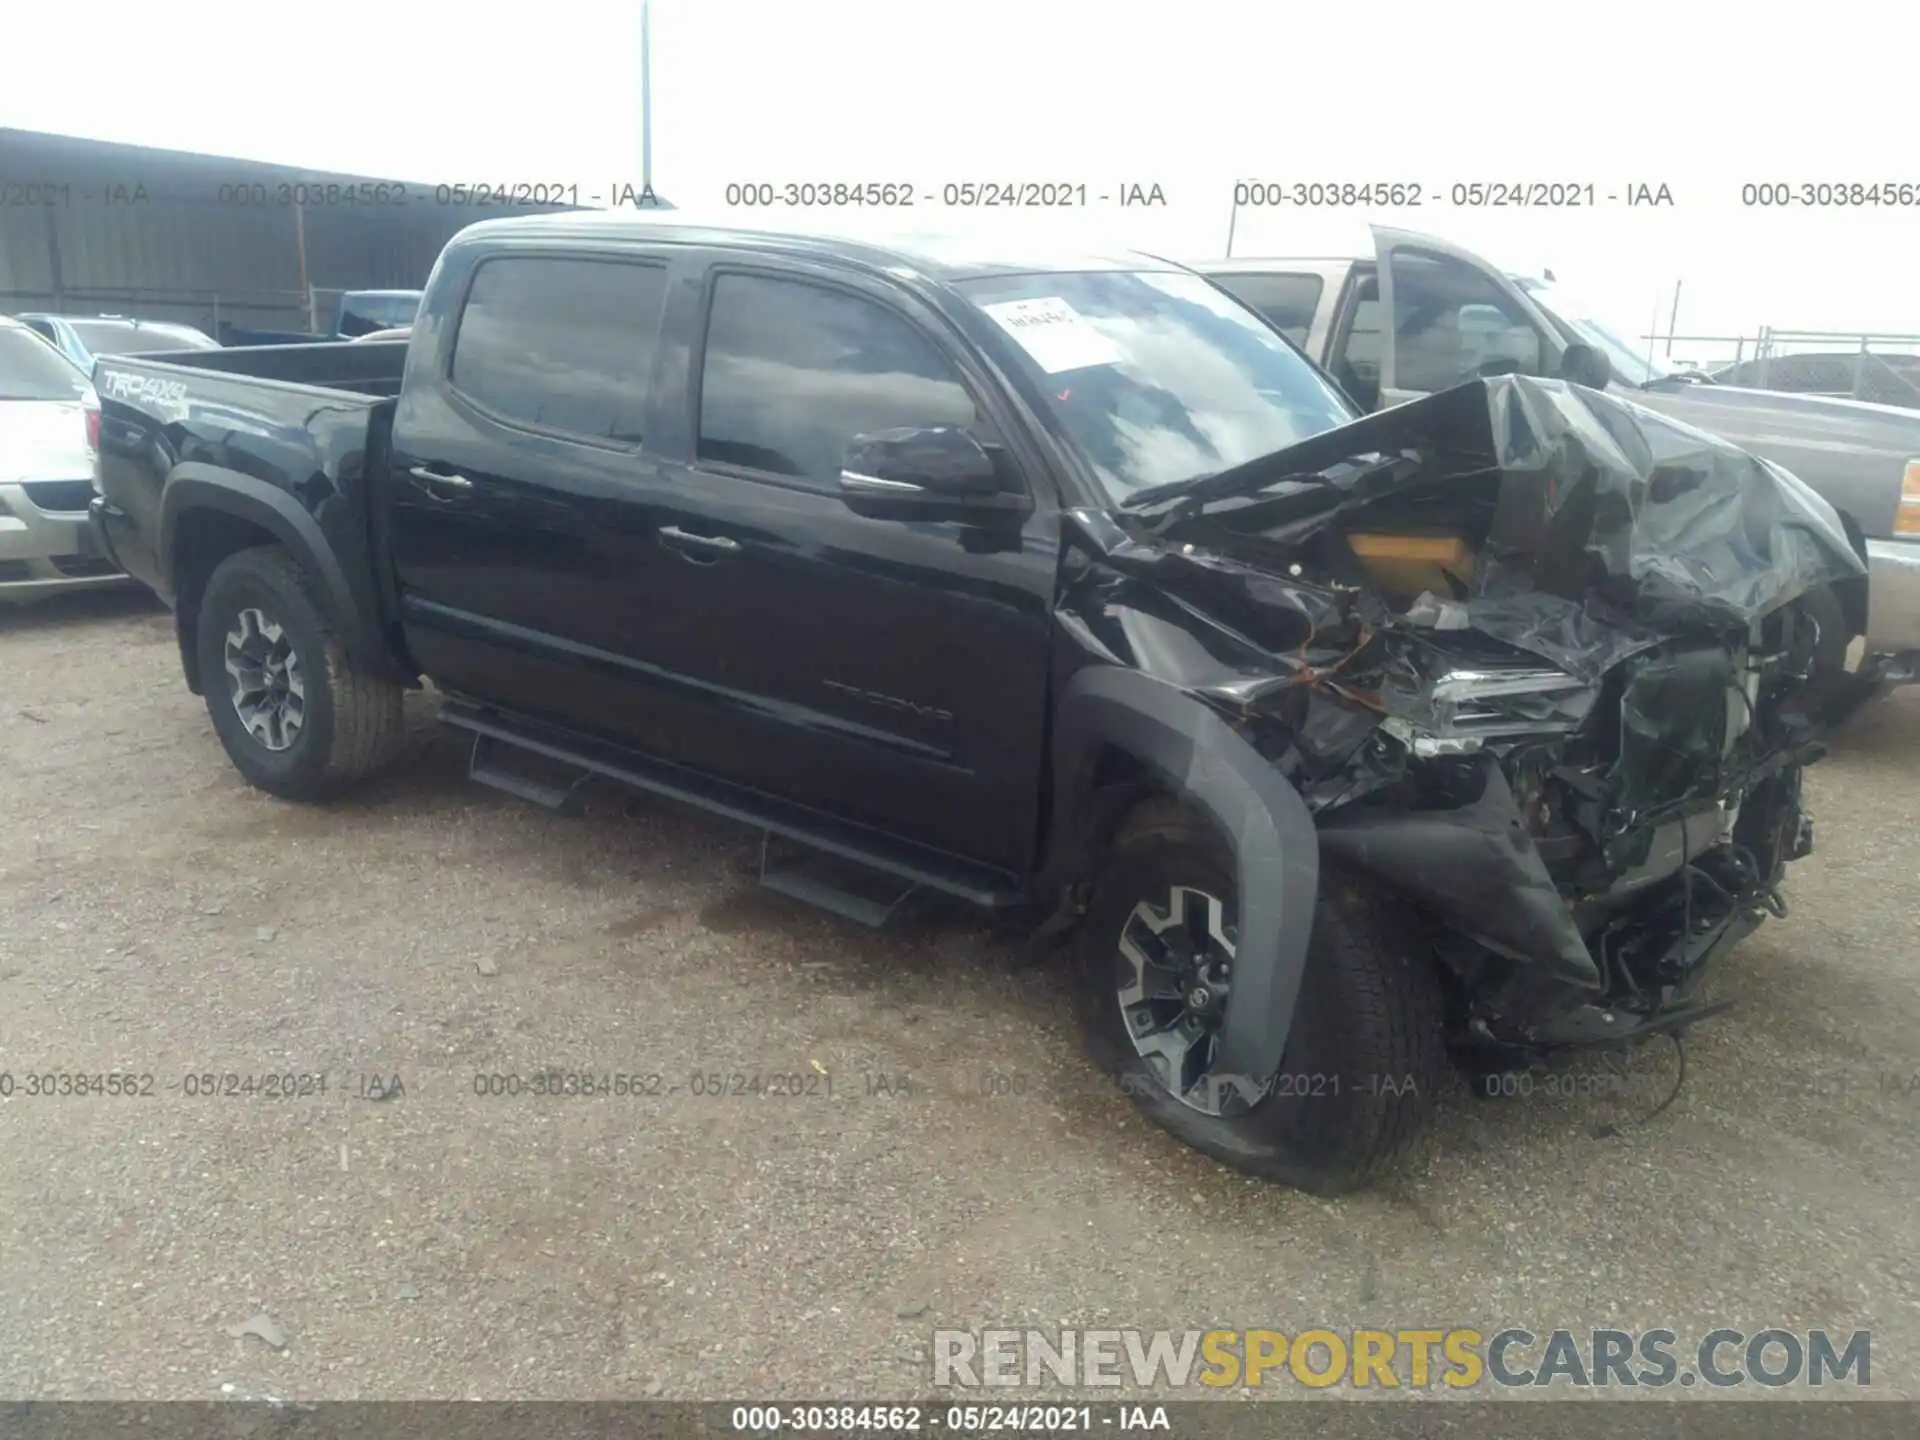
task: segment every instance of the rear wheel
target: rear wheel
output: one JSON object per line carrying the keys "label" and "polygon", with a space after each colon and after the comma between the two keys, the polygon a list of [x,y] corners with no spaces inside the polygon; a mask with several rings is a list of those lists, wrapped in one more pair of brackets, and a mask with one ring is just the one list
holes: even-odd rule
{"label": "rear wheel", "polygon": [[203,694],[212,723],[235,767],[253,785],[289,799],[320,800],[372,772],[392,756],[402,735],[402,686],[373,675],[347,651],[313,581],[284,549],[267,545],[235,552],[217,566],[200,601],[196,638]]}
{"label": "rear wheel", "polygon": [[1099,880],[1080,937],[1080,993],[1088,1047],[1148,1116],[1176,1137],[1238,1170],[1328,1195],[1360,1186],[1406,1147],[1418,1131],[1446,1071],[1440,994],[1431,959],[1398,906],[1365,882],[1325,868],[1305,974],[1281,1070],[1264,1085],[1249,1087],[1211,1073],[1211,1060],[1232,996],[1237,933],[1234,866],[1227,846],[1199,819],[1178,805],[1155,801],[1138,810],[1120,834]]}

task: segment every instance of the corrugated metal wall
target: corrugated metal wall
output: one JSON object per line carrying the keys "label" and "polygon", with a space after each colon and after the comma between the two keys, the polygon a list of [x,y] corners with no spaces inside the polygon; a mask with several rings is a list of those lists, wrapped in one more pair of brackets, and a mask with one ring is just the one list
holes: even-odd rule
{"label": "corrugated metal wall", "polygon": [[261,328],[303,329],[308,325],[311,290],[324,324],[329,301],[342,289],[421,287],[446,240],[467,225],[500,214],[551,211],[567,206],[469,207],[435,203],[433,183],[405,183],[407,203],[346,204],[324,188],[399,184],[397,177],[349,176],[0,128],[0,311],[106,312],[183,321],[213,333],[221,322]]}

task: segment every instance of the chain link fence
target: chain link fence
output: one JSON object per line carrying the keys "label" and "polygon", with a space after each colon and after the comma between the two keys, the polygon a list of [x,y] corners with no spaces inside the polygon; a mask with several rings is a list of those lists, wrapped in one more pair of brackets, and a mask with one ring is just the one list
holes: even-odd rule
{"label": "chain link fence", "polygon": [[1765,327],[1754,336],[1643,335],[1657,357],[1678,368],[1703,372],[1722,384],[1852,399],[1920,410],[1920,335],[1878,332],[1787,330]]}

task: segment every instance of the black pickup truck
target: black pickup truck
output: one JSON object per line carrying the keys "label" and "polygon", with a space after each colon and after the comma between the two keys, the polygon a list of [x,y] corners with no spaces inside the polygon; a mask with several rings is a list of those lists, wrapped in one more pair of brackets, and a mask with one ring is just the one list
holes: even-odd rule
{"label": "black pickup truck", "polygon": [[983,254],[948,240],[890,246],[591,215],[488,221],[456,236],[436,266],[410,340],[103,360],[96,525],[109,552],[174,606],[184,671],[239,771],[275,795],[318,800],[392,755],[405,688],[432,680],[444,720],[471,736],[473,776],[556,807],[596,776],[677,797],[763,831],[766,882],[874,923],[923,890],[1030,918],[1045,951],[1071,945],[1093,1053],[1158,1123],[1229,1165],[1331,1194],[1357,1184],[1404,1143],[1450,1062],[1481,1075],[1685,1027],[1704,1016],[1699,974],[1780,900],[1782,871],[1812,844],[1800,783],[1827,730],[1906,671],[1886,656],[1847,671],[1817,664],[1822,630],[1863,609],[1864,562],[1830,507],[1784,470],[1626,401],[1553,379],[1487,378],[1366,418],[1288,339],[1198,274],[1145,256]]}

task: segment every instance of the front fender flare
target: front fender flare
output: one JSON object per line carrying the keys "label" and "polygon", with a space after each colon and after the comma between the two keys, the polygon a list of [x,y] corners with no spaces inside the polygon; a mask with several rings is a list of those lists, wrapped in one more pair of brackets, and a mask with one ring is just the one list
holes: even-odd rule
{"label": "front fender flare", "polygon": [[1305,804],[1289,782],[1214,710],[1184,691],[1131,669],[1091,665],[1072,676],[1056,705],[1052,751],[1054,787],[1050,832],[1056,846],[1048,870],[1066,874],[1089,859],[1075,850],[1086,841],[1094,757],[1108,744],[1149,768],[1171,790],[1209,818],[1232,847],[1237,874],[1239,925],[1233,989],[1213,1067],[1215,1076],[1256,1099],[1280,1068],[1303,976],[1317,902],[1319,862],[1317,830]]}

